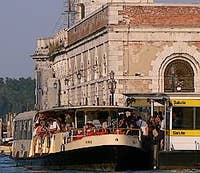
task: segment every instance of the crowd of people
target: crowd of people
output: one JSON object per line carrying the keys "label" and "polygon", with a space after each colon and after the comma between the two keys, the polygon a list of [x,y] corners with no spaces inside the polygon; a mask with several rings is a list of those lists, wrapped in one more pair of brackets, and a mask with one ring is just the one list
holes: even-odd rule
{"label": "crowd of people", "polygon": [[[142,133],[141,138],[143,139],[141,139],[143,143],[144,147],[154,145],[158,145],[160,149],[163,149],[164,145],[164,138],[165,122],[161,111],[157,112],[156,110],[152,116],[149,115],[147,121],[136,113],[126,113],[126,115],[122,115],[119,119],[119,128],[128,129],[140,129]],[[131,130],[127,130],[125,134],[132,135],[136,134],[137,131]]]}
{"label": "crowd of people", "polygon": [[125,113],[121,113],[113,119],[109,116],[103,121],[95,120],[86,123],[82,129],[76,129],[74,124],[74,120],[72,118],[69,113],[65,113],[65,115],[60,117],[46,116],[40,113],[36,122],[34,130],[33,135],[35,139],[40,141],[41,147],[43,143],[46,136],[48,139],[48,147],[50,147],[50,139],[53,134],[60,132],[64,132],[64,143],[67,143],[75,138],[80,140],[84,136],[98,135],[102,134],[117,133],[129,135],[138,135],[141,130],[141,139],[144,147],[152,145],[158,145],[162,150],[164,145],[164,120],[161,112],[157,112],[155,111],[153,116],[149,116],[148,120],[145,120],[140,116],[136,113],[126,111]]}
{"label": "crowd of people", "polygon": [[45,116],[41,113],[40,113],[37,118],[34,129],[33,134],[34,142],[35,146],[38,140],[39,142],[39,153],[42,153],[42,146],[44,142],[45,137],[47,137],[47,146],[49,149],[50,145],[50,140],[53,134],[61,132],[65,132],[70,130],[70,128],[74,128],[74,124],[72,119],[69,113],[66,113],[65,116],[59,117]]}

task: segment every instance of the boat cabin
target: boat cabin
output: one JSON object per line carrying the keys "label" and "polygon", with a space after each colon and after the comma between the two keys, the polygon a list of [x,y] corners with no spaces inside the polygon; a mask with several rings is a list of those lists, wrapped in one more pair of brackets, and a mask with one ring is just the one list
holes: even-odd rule
{"label": "boat cabin", "polygon": [[[140,128],[136,124],[136,118],[134,114],[134,108],[129,107],[109,106],[81,106],[79,107],[58,107],[48,110],[37,112],[28,112],[17,115],[14,122],[15,124],[14,132],[13,157],[34,157],[56,152],[65,151],[67,147],[69,149],[71,144],[76,141],[83,139],[81,145],[86,147],[88,144],[87,138],[91,136],[98,136],[107,135],[108,139],[110,138],[108,135],[120,135],[135,136],[134,139],[135,140],[134,145],[140,148],[141,146],[141,135]],[[126,140],[126,142],[132,142],[127,140]],[[99,140],[96,140],[93,144]],[[77,145],[73,145],[72,148]]]}
{"label": "boat cabin", "polygon": [[15,158],[22,157],[28,157],[28,153],[31,143],[32,138],[33,126],[34,119],[37,113],[36,111],[31,111],[29,112],[19,113],[14,119],[14,140],[12,146],[12,156],[17,157]]}

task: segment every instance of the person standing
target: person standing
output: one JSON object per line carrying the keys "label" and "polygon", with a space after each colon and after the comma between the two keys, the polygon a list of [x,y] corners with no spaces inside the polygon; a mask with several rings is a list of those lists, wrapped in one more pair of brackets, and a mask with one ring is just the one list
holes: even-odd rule
{"label": "person standing", "polygon": [[66,128],[74,128],[74,123],[69,113],[66,113],[65,118],[65,124]]}

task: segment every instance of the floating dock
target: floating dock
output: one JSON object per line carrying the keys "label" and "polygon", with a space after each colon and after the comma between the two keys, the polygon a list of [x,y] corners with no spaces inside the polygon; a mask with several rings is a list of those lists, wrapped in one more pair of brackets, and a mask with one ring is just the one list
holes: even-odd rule
{"label": "floating dock", "polygon": [[199,169],[200,167],[200,150],[180,150],[178,151],[161,151],[159,152],[158,163],[158,168],[161,169]]}

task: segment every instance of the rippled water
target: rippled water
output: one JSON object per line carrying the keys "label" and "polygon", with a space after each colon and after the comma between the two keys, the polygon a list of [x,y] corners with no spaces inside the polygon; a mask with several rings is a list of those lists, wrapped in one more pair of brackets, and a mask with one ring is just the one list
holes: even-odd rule
{"label": "rippled water", "polygon": [[[0,173],[81,173],[84,171],[77,171],[63,170],[59,171],[57,170],[55,171],[51,170],[47,170],[43,171],[43,170],[38,171],[28,170],[22,167],[16,167],[15,164],[13,160],[6,156],[1,156],[0,154]],[[181,170],[183,171],[177,170],[173,170],[171,171],[167,170],[163,171],[159,170],[153,171],[154,170],[151,170],[147,171],[126,171],[122,173],[179,173],[196,173],[200,172],[200,170]],[[86,171],[89,173],[93,173],[95,172],[90,172]],[[98,173],[100,173],[99,171]],[[123,172],[119,172],[121,173]]]}

